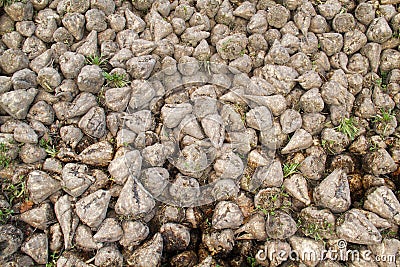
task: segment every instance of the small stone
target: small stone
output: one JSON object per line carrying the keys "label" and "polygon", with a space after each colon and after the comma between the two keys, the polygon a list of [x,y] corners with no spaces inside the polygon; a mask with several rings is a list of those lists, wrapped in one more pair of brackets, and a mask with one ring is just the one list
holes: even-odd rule
{"label": "small stone", "polygon": [[176,128],[185,116],[192,112],[192,105],[191,105],[187,103],[183,103],[181,104],[167,104],[162,107],[161,112],[161,116],[163,120],[164,125],[169,128]]}
{"label": "small stone", "polygon": [[123,256],[116,246],[110,245],[111,246],[106,246],[100,249],[99,249],[94,258],[96,266],[113,267],[122,267],[123,265]]}
{"label": "small stone", "polygon": [[389,220],[393,220],[397,225],[400,225],[400,204],[394,193],[386,186],[380,186],[367,195],[367,197],[364,203],[364,208],[375,213],[384,218]]}
{"label": "small stone", "polygon": [[268,236],[269,237],[273,239],[278,239],[282,240],[290,237],[294,235],[297,230],[296,222],[295,222],[291,216],[284,212],[277,211],[274,215],[270,215],[269,220],[267,220],[266,227],[266,232]]}
{"label": "small stone", "polygon": [[131,176],[129,176],[123,188],[122,189],[118,199],[115,205],[115,209],[116,213],[122,215],[127,216],[131,216],[132,218],[136,218],[144,216],[150,212],[155,206],[155,202],[153,198],[143,189],[141,184],[137,183],[137,181]]}
{"label": "small stone", "polygon": [[28,69],[23,69],[14,73],[11,79],[12,85],[14,90],[27,89],[38,86],[37,85],[37,78],[36,74],[32,71]]}
{"label": "small stone", "polygon": [[37,234],[32,234],[24,243],[21,248],[21,252],[22,251],[30,256],[36,263],[41,264],[46,264],[48,259],[48,242],[47,235],[43,233],[35,233]]}
{"label": "small stone", "polygon": [[161,264],[161,258],[163,250],[163,239],[161,233],[156,233],[151,240],[148,241],[137,249],[131,254],[126,258],[128,264],[132,266],[142,267],[153,266],[157,266]]}
{"label": "small stone", "polygon": [[46,199],[51,195],[59,190],[61,187],[60,183],[45,172],[37,170],[33,170],[35,171],[30,172],[28,176],[27,183],[27,189],[29,193],[30,197],[29,197],[33,202],[37,204],[44,201]]}
{"label": "small stone", "polygon": [[53,109],[51,105],[44,101],[38,101],[31,107],[27,116],[28,119],[31,119],[39,121],[45,125],[49,125],[53,123],[55,114]]}
{"label": "small stone", "polygon": [[119,241],[119,242],[122,246],[126,247],[130,250],[134,247],[138,245],[144,240],[146,239],[149,234],[149,230],[148,226],[139,221],[123,221],[122,223],[123,235]]}
{"label": "small stone", "polygon": [[65,78],[69,79],[73,79],[77,77],[79,74],[81,70],[85,65],[85,58],[83,55],[76,53],[71,52],[67,52],[60,56],[60,68]]}
{"label": "small stone", "polygon": [[129,100],[130,100],[130,96],[132,89],[129,87],[124,87],[120,88],[112,88],[106,91],[105,96],[105,102],[108,108],[109,108],[114,111],[120,112],[125,110],[127,108]]}
{"label": "small stone", "polygon": [[300,106],[304,112],[313,113],[321,112],[324,108],[324,102],[319,92],[318,88],[313,88],[302,95],[299,101]]}
{"label": "small stone", "polygon": [[103,190],[99,190],[79,200],[76,204],[76,212],[79,217],[84,223],[90,227],[98,227],[102,222],[105,218],[111,196],[110,192]]}
{"label": "small stone", "polygon": [[[306,266],[313,267],[317,265],[320,261],[320,257],[316,257],[319,255],[323,255],[324,248],[324,244],[320,241],[316,241],[313,239],[295,236],[292,236],[289,240],[292,250],[296,251],[299,256],[300,261],[306,265]],[[315,256],[310,256],[310,255],[314,255]]]}
{"label": "small stone", "polygon": [[33,6],[31,2],[30,1],[28,2],[11,2],[10,5],[5,5],[4,10],[10,17],[11,19],[15,21],[19,21],[32,20],[33,14]]}
{"label": "small stone", "polygon": [[[336,238],[335,231],[335,217],[332,212],[327,209],[319,209],[313,206],[309,206],[301,210],[299,218],[300,223],[299,228],[304,235],[318,239],[331,239]],[[315,229],[319,229],[316,232]]]}
{"label": "small stone", "polygon": [[98,243],[93,239],[93,235],[91,230],[88,226],[80,224],[77,228],[74,237],[76,245],[84,250],[97,250],[101,248],[103,246],[102,243]]}
{"label": "small stone", "polygon": [[89,31],[90,32],[94,30],[94,31],[101,32],[108,28],[107,27],[106,16],[103,11],[93,8],[92,8],[85,13],[86,25],[85,24],[87,31]]}
{"label": "small stone", "polygon": [[82,132],[79,128],[72,125],[69,125],[61,127],[60,132],[61,139],[67,144],[71,146],[74,149],[83,137],[83,133]]}
{"label": "small stone", "polygon": [[301,127],[302,123],[302,119],[300,113],[294,110],[291,109],[287,109],[280,117],[280,121],[282,128],[282,132],[286,134],[288,134],[294,132]]}
{"label": "small stone", "polygon": [[[96,55],[98,54],[98,35],[96,31],[92,30],[87,36],[84,43],[79,47],[76,50],[76,52],[81,54],[86,57]],[[96,65],[90,65],[93,66],[98,66]]]}
{"label": "small stone", "polygon": [[27,90],[17,90],[4,93],[0,97],[0,105],[8,114],[17,119],[21,120],[25,118],[28,112],[29,108],[35,97],[38,91],[36,88],[31,88]]}
{"label": "small stone", "polygon": [[325,178],[314,190],[314,200],[316,204],[329,209],[334,213],[338,213],[347,211],[351,204],[350,191],[349,185],[346,173],[341,169],[335,169],[332,173]]}
{"label": "small stone", "polygon": [[374,19],[369,26],[368,31],[367,29],[366,35],[369,41],[375,42],[380,44],[385,42],[386,41],[391,38],[392,34],[392,30],[384,17],[380,17],[375,19]]}
{"label": "small stone", "polygon": [[81,14],[77,13],[66,13],[62,20],[63,25],[74,37],[78,41],[82,39],[83,37],[84,32],[85,28],[84,26],[85,22],[85,16]]}
{"label": "small stone", "polygon": [[366,218],[364,214],[355,209],[352,209],[345,213],[342,217],[337,220],[336,231],[338,237],[352,243],[367,245],[378,244],[380,243],[382,239],[381,235],[374,225]]}
{"label": "small stone", "polygon": [[390,155],[385,149],[382,148],[372,152],[366,154],[364,157],[363,162],[363,166],[364,170],[377,176],[384,174],[387,174],[393,172],[397,169],[397,165],[394,161],[392,157]]}
{"label": "small stone", "polygon": [[27,143],[36,144],[38,141],[38,136],[35,132],[29,125],[25,123],[22,123],[16,126],[14,130],[14,139],[18,142],[23,143]]}
{"label": "small stone", "polygon": [[163,237],[164,250],[167,251],[172,251],[185,250],[189,244],[190,242],[190,232],[188,228],[182,225],[174,223],[166,223],[161,226],[160,231]]}
{"label": "small stone", "polygon": [[81,159],[82,163],[95,166],[106,166],[109,164],[113,157],[114,152],[113,147],[108,141],[102,141],[91,145],[85,149],[79,154],[79,158]]}
{"label": "small stone", "polygon": [[272,116],[271,112],[267,107],[263,106],[259,106],[250,110],[246,115],[246,120],[247,126],[261,131],[267,130],[272,127]]}
{"label": "small stone", "polygon": [[20,215],[20,219],[25,222],[34,227],[42,230],[46,230],[48,227],[51,221],[53,220],[54,216],[52,209],[52,208],[49,203],[44,203],[40,205],[40,206],[25,212]]}
{"label": "small stone", "polygon": [[106,218],[102,223],[99,228],[97,232],[93,237],[95,242],[114,242],[120,240],[123,234],[123,231],[117,220],[113,218]]}
{"label": "small stone", "polygon": [[[234,232],[230,229],[224,229],[224,230],[205,233],[203,233],[202,241],[211,253],[215,254],[218,253],[223,253],[225,254],[231,252],[235,244],[235,237]],[[203,266],[210,266],[211,262],[210,264]],[[199,265],[202,266],[204,265]]]}
{"label": "small stone", "polygon": [[269,25],[278,29],[283,27],[289,19],[290,17],[290,11],[283,6],[278,4],[271,6],[268,10],[267,20]]}
{"label": "small stone", "polygon": [[64,249],[69,249],[72,245],[72,241],[74,234],[74,232],[78,225],[79,219],[73,211],[72,208],[72,204],[70,200],[68,195],[64,195],[58,199],[54,206],[55,213],[63,234],[64,244]]}
{"label": "small stone", "polygon": [[241,56],[242,51],[245,49],[248,43],[248,40],[245,35],[241,34],[235,34],[230,36],[220,39],[216,45],[217,52],[222,57],[220,58],[226,59],[233,60]]}
{"label": "small stone", "polygon": [[93,107],[81,118],[78,124],[78,126],[85,134],[95,138],[100,138],[104,136],[106,132],[106,121],[104,109],[100,107]]}
{"label": "small stone", "polygon": [[112,176],[117,184],[123,185],[130,174],[135,177],[139,177],[142,165],[142,158],[139,151],[134,150],[132,151],[124,151],[122,155],[113,159],[110,163],[108,167],[108,171]]}
{"label": "small stone", "polygon": [[264,216],[258,213],[252,215],[248,221],[242,226],[234,232],[237,237],[237,239],[244,240],[255,239],[259,241],[263,241],[267,240],[268,237],[266,231],[266,222]]}
{"label": "small stone", "polygon": [[294,174],[284,180],[283,185],[288,194],[307,205],[307,206],[310,205],[311,201],[309,194],[307,185],[307,181],[302,175],[298,174]]}
{"label": "small stone", "polygon": [[88,65],[84,67],[83,67],[80,72],[77,78],[77,84],[80,91],[94,93],[99,93],[103,84],[105,80],[102,69],[99,66],[95,65]]}
{"label": "small stone", "polygon": [[25,143],[21,148],[19,152],[19,156],[23,162],[29,164],[39,162],[44,160],[47,156],[45,149],[33,144],[27,143]]}
{"label": "small stone", "polygon": [[243,215],[239,207],[235,203],[226,201],[220,201],[216,206],[213,215],[212,221],[212,225],[214,229],[222,229],[229,228],[233,229],[237,228],[242,224],[243,220]]}
{"label": "small stone", "polygon": [[5,224],[7,225],[0,225],[0,241],[2,245],[2,249],[0,253],[0,262],[2,262],[7,259],[11,257],[14,253],[18,251],[23,241],[23,234],[21,230],[10,224]]}
{"label": "small stone", "polygon": [[95,181],[94,177],[88,174],[88,167],[83,164],[67,163],[64,167],[62,171],[62,178],[63,180],[61,184],[64,191],[65,191],[72,196],[77,197],[83,194],[90,185]]}
{"label": "small stone", "polygon": [[134,57],[130,59],[126,62],[127,70],[132,77],[132,78],[137,79],[147,79],[150,75],[156,63],[155,59],[152,56],[148,55],[146,56]]}
{"label": "small stone", "polygon": [[263,166],[257,167],[257,168],[253,176],[253,178],[257,181],[261,181],[264,188],[265,187],[279,187],[282,185],[283,181],[283,174],[281,162],[279,160],[275,160],[268,166]]}
{"label": "small stone", "polygon": [[313,141],[312,140],[312,136],[307,132],[303,129],[297,129],[288,143],[281,151],[282,154],[287,154],[299,151],[307,148],[311,146]]}

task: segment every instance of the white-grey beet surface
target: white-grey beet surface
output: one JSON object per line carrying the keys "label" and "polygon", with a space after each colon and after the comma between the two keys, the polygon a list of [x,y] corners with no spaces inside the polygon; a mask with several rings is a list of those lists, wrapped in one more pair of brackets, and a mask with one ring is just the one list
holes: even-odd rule
{"label": "white-grey beet surface", "polygon": [[188,266],[318,266],[369,266],[374,267],[399,266],[400,184],[400,129],[397,122],[400,118],[400,0],[279,0],[0,0],[0,266],[83,266],[169,266],[173,267]]}

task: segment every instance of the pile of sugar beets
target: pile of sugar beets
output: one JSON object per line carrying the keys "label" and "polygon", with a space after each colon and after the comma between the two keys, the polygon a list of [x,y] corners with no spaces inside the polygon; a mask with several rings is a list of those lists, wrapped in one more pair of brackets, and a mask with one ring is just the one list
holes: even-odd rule
{"label": "pile of sugar beets", "polygon": [[131,0],[0,0],[0,266],[84,267],[89,266],[264,266],[373,267],[400,266],[399,226],[400,222],[400,128],[397,123],[400,118],[400,0]]}

